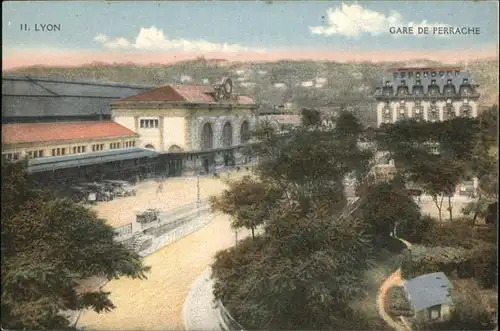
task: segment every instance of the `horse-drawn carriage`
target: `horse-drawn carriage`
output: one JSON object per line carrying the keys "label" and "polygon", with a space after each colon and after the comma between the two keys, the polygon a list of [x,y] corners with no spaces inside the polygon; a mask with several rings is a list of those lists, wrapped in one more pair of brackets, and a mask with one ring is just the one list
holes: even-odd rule
{"label": "horse-drawn carriage", "polygon": [[159,216],[161,211],[158,209],[154,209],[152,208],[136,214],[136,220],[138,223],[145,224],[160,220]]}

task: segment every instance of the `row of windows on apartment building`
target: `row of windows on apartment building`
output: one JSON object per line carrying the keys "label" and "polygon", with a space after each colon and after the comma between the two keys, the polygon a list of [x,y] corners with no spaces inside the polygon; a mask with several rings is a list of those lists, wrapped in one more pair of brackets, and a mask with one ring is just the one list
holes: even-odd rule
{"label": "row of windows on apartment building", "polygon": [[[424,112],[422,108],[414,108],[412,116],[408,116],[408,109],[405,107],[400,107],[396,113],[397,120],[400,120],[408,118],[413,118],[418,121],[420,120],[424,120]],[[435,107],[428,109],[427,118],[430,121],[435,122],[440,120],[439,109]],[[445,107],[443,114],[443,120],[448,120],[456,117],[457,116],[454,108],[450,107]],[[385,108],[383,114],[383,123],[391,123],[393,120],[393,113],[391,109]],[[462,107],[459,112],[459,116],[470,117],[472,114],[470,107]]]}
{"label": "row of windows on apartment building", "polygon": [[[465,97],[462,101],[462,106],[460,107],[466,107],[470,108],[469,100]],[[415,100],[414,102],[414,106],[416,107],[420,107],[423,105],[422,104],[421,100]],[[453,103],[451,99],[447,99],[446,102],[446,107],[453,107]],[[437,103],[435,100],[431,100],[430,103],[430,107],[432,108],[436,107],[437,109]],[[404,106],[406,104],[406,100],[402,99],[404,100],[399,100],[399,104],[400,106]],[[390,101],[385,101],[385,108],[390,107]]]}
{"label": "row of windows on apartment building", "polygon": [[[462,85],[469,85],[469,82],[467,78],[464,78],[462,81]],[[406,86],[406,81],[405,79],[401,79],[400,83],[402,87],[403,86]],[[415,82],[416,87],[417,86],[422,85],[421,80],[417,79]],[[437,85],[437,83],[436,79],[432,79],[430,85]],[[447,79],[447,85],[453,85],[452,79]],[[386,81],[386,85],[388,86],[392,86],[390,81]]]}
{"label": "row of windows on apartment building", "polygon": [[[399,77],[404,79],[407,75],[408,78],[412,78],[414,75],[417,79],[421,77],[421,75],[424,77],[428,77],[429,75],[432,77],[438,77],[438,73],[440,77],[452,77],[453,75],[453,71],[439,71],[439,73],[435,71],[429,72],[430,71],[426,71],[422,72],[396,72],[392,74],[395,79]],[[461,76],[460,75],[460,71],[459,70],[455,71],[454,72],[455,77]]]}
{"label": "row of windows on apartment building", "polygon": [[[37,158],[41,158],[45,156],[44,150],[33,150],[25,152],[29,159]],[[4,159],[10,161],[15,161],[20,159],[21,152],[4,153],[3,155]],[[51,151],[51,156],[63,156],[68,154],[68,148],[53,148]],[[72,147],[72,154],[78,154],[87,152],[87,146],[82,145]],[[104,151],[104,144],[93,144],[91,146],[92,152],[100,151]],[[121,148],[121,143],[119,142],[109,143],[109,149],[117,149]],[[123,148],[135,147],[135,141],[127,141],[123,143]]]}
{"label": "row of windows on apartment building", "polygon": [[158,128],[159,126],[159,120],[157,119],[143,119],[141,120],[140,121],[140,128]]}

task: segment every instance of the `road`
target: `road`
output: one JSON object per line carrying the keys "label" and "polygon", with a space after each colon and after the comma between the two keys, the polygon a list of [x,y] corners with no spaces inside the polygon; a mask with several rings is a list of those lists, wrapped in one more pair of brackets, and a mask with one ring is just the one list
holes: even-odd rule
{"label": "road", "polygon": [[[235,241],[234,231],[231,229],[228,217],[220,215],[215,217],[207,226],[192,234],[160,250],[144,259],[145,264],[153,267],[146,280],[136,280],[125,278],[114,280],[107,284],[103,290],[111,292],[110,298],[117,308],[111,312],[98,314],[92,311],[83,312],[76,326],[94,330],[108,330],[112,329],[133,330],[183,330],[182,308],[191,285],[200,274],[212,263],[214,254],[218,251],[232,246]],[[249,235],[249,231],[239,230],[238,235],[239,239]]]}

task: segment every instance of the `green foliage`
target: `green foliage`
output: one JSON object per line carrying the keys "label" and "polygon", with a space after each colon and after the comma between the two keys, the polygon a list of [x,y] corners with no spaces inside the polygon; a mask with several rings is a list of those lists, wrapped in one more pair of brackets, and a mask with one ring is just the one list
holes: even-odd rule
{"label": "green foliage", "polygon": [[274,204],[280,197],[281,193],[276,187],[259,181],[249,176],[244,176],[243,178],[233,181],[228,182],[229,189],[224,190],[220,196],[214,196],[210,197],[211,208],[215,211],[220,211],[228,215],[232,216],[232,226],[235,228],[243,228],[251,229],[253,234],[254,229],[265,222],[269,217],[272,208]]}
{"label": "green foliage", "polygon": [[363,224],[354,220],[340,219],[332,216],[327,206],[315,206],[304,218],[298,205],[291,208],[284,207],[280,209],[266,227],[266,234],[251,241],[246,241],[229,250],[218,253],[213,269],[216,282],[214,293],[216,297],[221,299],[239,323],[250,329],[265,329],[344,328],[354,322],[348,316],[355,313],[348,307],[350,302],[364,293],[362,274],[373,257],[368,237],[362,234]]}
{"label": "green foliage", "polygon": [[496,273],[493,271],[497,264],[496,259],[496,245],[483,243],[481,246],[474,247],[469,249],[461,247],[449,247],[437,246],[431,247],[416,245],[412,245],[410,257],[404,261],[402,265],[402,272],[405,278],[410,278],[429,273],[437,272],[441,271],[456,278],[475,278],[481,281],[485,285],[489,287],[494,286]]}
{"label": "green foliage", "polygon": [[320,124],[321,124],[321,115],[319,111],[314,109],[302,108],[301,111],[301,122],[303,126],[307,127],[316,126]]}
{"label": "green foliage", "polygon": [[[439,220],[442,220],[442,208],[444,197],[451,195],[457,184],[470,175],[472,170],[477,168],[477,161],[473,158],[478,136],[481,128],[477,119],[459,117],[445,122],[418,122],[414,120],[407,120],[384,126],[377,138],[380,146],[389,150],[399,170],[405,174],[405,178],[421,187],[425,193],[431,196],[439,212]],[[451,221],[453,217],[450,200],[448,208]],[[438,153],[431,151],[433,146],[438,149]]]}
{"label": "green foliage", "polygon": [[[301,127],[285,138],[278,138],[270,128],[263,126],[256,130],[255,134],[262,142],[253,148],[260,161],[256,169],[257,179],[245,178],[237,182],[233,182],[224,194],[212,200],[212,207],[233,216],[233,224],[244,225],[264,224],[264,234],[241,242],[235,247],[219,253],[213,266],[215,282],[214,293],[216,298],[220,299],[239,323],[249,329],[322,329],[326,328],[349,329],[355,328],[362,329],[370,328],[374,322],[349,305],[365,295],[366,287],[364,272],[371,267],[376,254],[373,245],[373,238],[366,223],[355,217],[338,217],[347,203],[342,182],[347,174],[365,171],[371,155],[352,144],[359,132],[340,136],[337,130],[324,130],[319,126]],[[348,134],[347,125],[342,128]]]}
{"label": "green foliage", "polygon": [[387,241],[391,233],[397,224],[397,235],[401,229],[405,230],[420,219],[420,212],[419,208],[415,203],[405,188],[400,186],[396,181],[373,184],[368,189],[366,194],[363,198],[364,203],[360,206],[363,221],[369,226],[372,233],[383,243]]}
{"label": "green foliage", "polygon": [[2,279],[2,327],[17,329],[25,328],[38,329],[53,329],[66,328],[69,322],[59,314],[64,310],[93,309],[99,312],[115,308],[108,298],[109,293],[98,291],[80,294],[76,289],[79,280],[95,276],[105,277],[111,279],[126,276],[136,278],[144,278],[149,268],[144,266],[139,256],[113,240],[114,231],[93,212],[83,206],[75,204],[67,200],[55,199],[41,191],[35,191],[25,171],[25,162],[10,164],[2,164],[2,179],[4,185],[2,189],[2,263],[1,267]]}
{"label": "green foliage", "polygon": [[411,306],[407,296],[403,287],[395,286],[390,288],[387,294],[387,298],[385,302],[385,308],[387,312],[392,315],[393,318],[406,314],[409,315],[411,314]]}
{"label": "green foliage", "polygon": [[424,239],[428,234],[434,227],[436,223],[435,219],[429,216],[425,215],[421,215],[420,218],[411,220],[405,218],[402,222],[398,224],[396,233],[398,237],[403,238],[408,241],[415,244],[422,243]]}

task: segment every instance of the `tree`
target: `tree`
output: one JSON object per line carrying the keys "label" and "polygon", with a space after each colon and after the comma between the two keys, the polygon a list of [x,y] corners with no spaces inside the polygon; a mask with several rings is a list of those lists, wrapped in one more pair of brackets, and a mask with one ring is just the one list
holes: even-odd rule
{"label": "tree", "polygon": [[210,202],[213,210],[220,211],[228,215],[232,216],[232,228],[243,228],[251,229],[253,238],[255,238],[254,230],[258,226],[263,224],[269,217],[273,205],[280,196],[280,191],[270,185],[268,185],[249,176],[245,176],[241,179],[227,182],[229,189],[224,190],[220,196],[214,196],[210,197]]}
{"label": "tree", "polygon": [[278,137],[264,126],[258,128],[254,134],[261,142],[252,148],[260,160],[255,172],[258,179],[246,179],[233,183],[223,195],[213,199],[213,208],[234,216],[233,222],[244,220],[247,225],[263,224],[263,234],[242,242],[237,246],[217,254],[213,269],[215,281],[214,296],[220,299],[240,324],[251,329],[318,329],[322,328],[357,329],[369,328],[349,304],[364,295],[365,285],[363,278],[364,272],[371,264],[375,255],[371,236],[365,222],[353,216],[340,217],[346,204],[343,182],[346,175],[356,170],[362,170],[371,155],[347,143],[350,136],[341,136],[333,130],[327,130],[315,125],[296,129],[286,137]]}
{"label": "tree", "polygon": [[67,200],[54,198],[48,193],[34,189],[34,183],[27,177],[25,161],[11,164],[2,164],[2,244],[2,263],[1,267],[2,281],[1,323],[3,328],[18,329],[54,329],[67,328],[69,322],[60,313],[69,310],[92,309],[98,312],[111,310],[115,307],[108,297],[110,293],[99,290],[83,293],[77,291],[78,282],[87,278],[97,276],[109,279],[125,276],[142,279],[150,268],[144,266],[139,256],[121,244],[114,241],[114,230],[109,226],[92,211],[85,207]]}
{"label": "tree", "polygon": [[468,215],[472,215],[474,224],[478,217],[486,217],[486,207],[495,201],[498,201],[498,141],[497,137],[498,127],[498,107],[494,106],[480,114],[478,118],[479,122],[478,125],[480,129],[477,134],[474,140],[473,153],[469,170],[475,177],[479,179],[479,183],[475,200],[469,203],[463,211]]}
{"label": "tree", "polygon": [[384,126],[377,138],[380,146],[390,151],[391,157],[395,160],[396,166],[405,175],[406,179],[420,186],[424,192],[431,196],[438,210],[440,221],[442,217],[442,208],[444,197],[448,195],[448,205],[449,219],[453,220],[451,198],[456,186],[471,172],[474,146],[479,129],[478,121],[470,118],[457,118],[448,121],[440,122],[417,122],[413,120],[408,120]]}
{"label": "tree", "polygon": [[382,244],[388,241],[391,233],[397,228],[397,234],[408,232],[408,228],[413,224],[417,223],[421,216],[419,208],[403,185],[394,180],[394,181],[375,184],[368,187],[366,195],[362,197],[364,202],[360,208],[363,220],[371,230],[375,238]]}
{"label": "tree", "polygon": [[303,126],[307,127],[319,125],[321,122],[321,115],[319,111],[314,109],[302,108],[301,111],[301,121]]}

